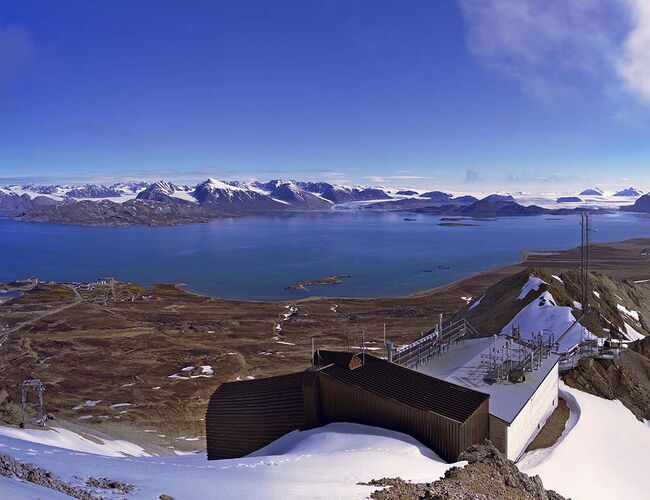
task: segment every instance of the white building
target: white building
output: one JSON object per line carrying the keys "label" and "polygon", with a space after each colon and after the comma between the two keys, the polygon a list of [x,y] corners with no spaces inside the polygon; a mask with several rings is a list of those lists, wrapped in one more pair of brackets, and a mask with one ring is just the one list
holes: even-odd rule
{"label": "white building", "polygon": [[[504,336],[464,340],[451,346],[442,353],[416,368],[419,371],[490,395],[489,405],[490,423],[490,438],[494,445],[513,461],[518,459],[543,426],[558,404],[559,377],[559,355],[551,354],[534,358],[531,369],[523,371],[523,377],[519,377],[516,368],[510,372],[516,376],[507,376],[511,366],[517,366],[516,361],[523,358],[530,359],[530,350],[511,338]],[[501,377],[495,377],[495,366],[503,367]],[[512,359],[513,363],[502,361]],[[499,362],[495,363],[497,357]]]}

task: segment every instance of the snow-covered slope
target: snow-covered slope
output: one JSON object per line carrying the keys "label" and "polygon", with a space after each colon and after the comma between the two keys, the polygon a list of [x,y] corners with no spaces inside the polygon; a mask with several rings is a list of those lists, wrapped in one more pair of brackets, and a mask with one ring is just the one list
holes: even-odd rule
{"label": "snow-covered slope", "polygon": [[395,432],[354,424],[340,423],[302,432],[296,431],[287,435],[251,456],[233,460],[207,461],[204,453],[176,456],[118,458],[64,449],[8,436],[0,436],[0,450],[20,460],[50,470],[67,482],[77,486],[84,486],[83,482],[86,477],[105,477],[135,485],[134,493],[118,497],[151,499],[166,494],[174,498],[228,498],[249,499],[272,498],[299,499],[366,498],[375,488],[357,485],[372,479],[397,476],[419,482],[437,480],[451,466],[411,437]]}
{"label": "snow-covered slope", "polygon": [[[619,281],[594,272],[590,278],[590,314],[584,320],[581,292],[581,278],[577,272],[573,271],[557,276],[550,275],[539,269],[529,269],[503,279],[489,288],[479,301],[472,302],[459,313],[457,318],[464,317],[484,335],[497,333],[512,334],[514,328],[518,328],[523,337],[531,338],[533,333],[552,333],[555,342],[559,342],[559,351],[565,352],[584,340],[608,336],[624,340],[637,340],[649,334],[646,318],[650,317],[647,291],[641,285],[625,281]],[[580,318],[588,328],[576,322]]]}
{"label": "snow-covered slope", "polygon": [[[384,477],[399,477],[417,482],[430,482],[440,478],[450,466],[465,466],[465,462],[448,465],[414,439],[400,433],[354,424],[339,423],[308,431],[290,433],[248,457],[208,462],[203,453],[179,456],[115,457],[110,449],[78,447],[86,440],[79,436],[69,436],[57,442],[64,447],[74,445],[75,449],[56,447],[42,442],[52,440],[32,431],[8,431],[4,427],[0,433],[0,452],[50,471],[69,484],[82,487],[87,477],[106,477],[136,486],[132,493],[118,495],[106,490],[100,492],[108,498],[158,498],[162,493],[177,498],[233,498],[248,499],[271,498],[301,499],[306,498],[366,498],[374,489],[357,483]],[[619,401],[603,399],[568,387],[561,383],[561,394],[570,407],[571,415],[561,438],[550,448],[535,450],[524,455],[517,464],[522,473],[540,476],[545,486],[574,499],[648,498],[645,481],[647,452],[650,448],[650,426],[637,420]],[[55,492],[10,478],[0,478],[0,498],[58,498]]]}
{"label": "snow-covered slope", "polygon": [[[70,203],[83,200],[97,201],[106,200],[121,203],[137,198],[141,200],[176,204],[180,202],[198,203],[214,210],[233,213],[287,210],[328,210],[338,205],[342,208],[367,208],[375,210],[413,210],[429,204],[471,204],[479,199],[464,193],[454,193],[385,187],[348,186],[319,182],[305,182],[277,179],[266,182],[254,181],[223,181],[212,178],[191,187],[179,186],[165,180],[150,184],[146,182],[123,182],[110,185],[92,184],[70,185],[15,185],[0,187],[0,211],[27,210],[36,205],[44,205],[50,203]],[[635,202],[642,192],[633,188],[606,192],[599,189],[584,190],[587,194],[578,198],[575,193],[514,193],[502,192],[483,198],[483,202],[513,201],[524,206],[536,205],[549,209],[572,209],[587,206],[593,209],[617,209]]]}
{"label": "snow-covered slope", "polygon": [[72,198],[78,198],[85,199],[89,198],[93,199],[104,198],[117,198],[121,197],[123,193],[111,187],[107,187],[102,185],[88,184],[87,185],[74,188],[67,191],[66,195]]}
{"label": "snow-covered slope", "polygon": [[201,204],[216,210],[233,213],[263,211],[272,210],[284,210],[286,205],[278,201],[273,200],[268,196],[250,188],[232,185],[218,180],[210,178],[197,186],[191,195]]}
{"label": "snow-covered slope", "polygon": [[93,184],[88,184],[72,186],[50,185],[39,185],[31,184],[21,186],[17,185],[5,186],[0,193],[0,195],[5,194],[14,194],[20,196],[27,195],[30,199],[45,198],[57,202],[81,200],[90,200],[94,201],[105,200],[110,200],[117,203],[121,203],[135,198],[137,194],[148,186],[148,183],[138,182],[140,183],[119,183],[109,186]]}
{"label": "snow-covered slope", "polygon": [[37,443],[87,453],[116,457],[133,456],[150,456],[143,448],[135,444],[122,440],[103,439],[97,436],[87,433],[83,435],[64,428],[38,429],[18,429],[6,426],[0,426],[0,436],[8,437],[33,443]]}
{"label": "snow-covered slope", "polygon": [[301,188],[294,181],[288,181],[277,184],[270,189],[269,195],[272,199],[281,201],[289,204],[292,208],[314,210],[325,210],[329,209],[334,205],[331,201],[324,198],[320,194],[311,193]]}
{"label": "snow-covered slope", "polygon": [[162,180],[161,180],[154,183],[142,191],[137,194],[137,199],[169,203],[185,202],[196,203],[198,202],[192,195],[188,187],[180,187],[172,183]]}
{"label": "snow-covered slope", "polygon": [[13,500],[33,500],[37,499],[60,500],[70,500],[71,497],[57,491],[28,482],[22,481],[12,477],[5,477],[0,474],[0,497]]}
{"label": "snow-covered slope", "polygon": [[559,340],[559,352],[567,352],[582,341],[596,338],[587,329],[577,323],[571,307],[559,307],[550,292],[544,291],[538,297],[523,308],[516,315],[502,330],[502,334],[511,334],[514,328],[518,328],[523,338],[531,339],[534,333],[545,332],[553,332],[556,343]]}
{"label": "snow-covered slope", "polygon": [[603,399],[568,387],[561,382],[561,392],[571,409],[571,417],[561,439],[553,447],[534,451],[523,456],[518,463],[520,470],[530,475],[540,475],[546,488],[552,488],[568,498],[589,500],[620,498],[639,499],[648,498],[648,491],[646,482],[648,449],[650,451],[650,426],[639,421],[632,414],[620,401]]}
{"label": "snow-covered slope", "polygon": [[390,197],[383,189],[360,186],[343,186],[330,184],[329,183],[301,183],[301,187],[308,191],[319,195],[335,204],[340,204],[352,202],[381,200],[390,199]]}

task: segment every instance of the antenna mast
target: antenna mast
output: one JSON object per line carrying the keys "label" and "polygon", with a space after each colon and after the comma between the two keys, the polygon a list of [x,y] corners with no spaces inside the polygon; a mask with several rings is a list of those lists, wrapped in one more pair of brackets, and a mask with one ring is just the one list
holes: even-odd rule
{"label": "antenna mast", "polygon": [[589,275],[590,257],[589,253],[590,237],[590,230],[591,232],[589,212],[586,209],[581,212],[581,264],[582,298],[583,312],[584,314],[588,313],[589,305]]}

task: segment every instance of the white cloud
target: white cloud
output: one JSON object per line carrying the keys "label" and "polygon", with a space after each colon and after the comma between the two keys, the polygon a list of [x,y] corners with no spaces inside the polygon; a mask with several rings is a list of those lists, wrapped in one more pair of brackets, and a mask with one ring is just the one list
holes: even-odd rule
{"label": "white cloud", "polygon": [[650,96],[650,1],[642,0],[458,0],[468,28],[468,44],[472,53],[488,68],[518,81],[526,91],[543,100],[553,100],[559,96],[576,96],[594,89],[606,96],[613,84],[620,87],[624,79],[628,88],[638,95]]}
{"label": "white cloud", "polygon": [[632,22],[632,28],[624,44],[623,54],[617,62],[617,69],[620,76],[624,81],[631,92],[650,105],[650,2],[646,0],[627,0],[626,4],[630,7]]}
{"label": "white cloud", "polygon": [[372,182],[386,182],[390,180],[419,180],[432,179],[434,178],[429,176],[411,175],[390,175],[386,176],[368,176],[363,178]]}

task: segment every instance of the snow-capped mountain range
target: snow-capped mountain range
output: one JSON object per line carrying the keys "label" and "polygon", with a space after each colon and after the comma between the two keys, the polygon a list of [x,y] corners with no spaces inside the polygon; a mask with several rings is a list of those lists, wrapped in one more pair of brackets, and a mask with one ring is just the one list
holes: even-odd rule
{"label": "snow-capped mountain range", "polygon": [[[346,186],[320,182],[306,182],[276,179],[267,182],[255,181],[223,181],[210,178],[193,186],[175,184],[169,181],[116,183],[109,185],[95,184],[73,185],[13,185],[0,187],[0,212],[18,214],[27,212],[29,216],[35,215],[39,219],[49,219],[52,212],[58,212],[63,220],[81,209],[97,211],[97,204],[114,213],[132,210],[138,211],[149,210],[156,204],[165,204],[167,211],[175,214],[182,213],[184,220],[198,214],[201,220],[212,214],[237,214],[282,211],[322,211],[340,207],[382,210],[416,210],[440,207],[463,207],[478,202],[479,198],[468,195],[454,195],[440,191],[410,190],[362,186]],[[572,209],[587,205],[596,208],[616,208],[634,201],[640,197],[641,206],[645,201],[641,191],[631,187],[617,192],[605,192],[598,188],[587,189],[575,196],[531,195],[524,193],[490,195],[482,202],[507,202],[534,205],[550,209],[561,208]]]}
{"label": "snow-capped mountain range", "polygon": [[[641,196],[643,192],[633,187],[629,187],[618,191],[611,193],[610,192],[611,196],[620,197],[624,197],[635,198]],[[586,189],[579,193],[580,196],[587,196],[601,197],[609,195],[605,191],[597,187],[593,188]]]}
{"label": "snow-capped mountain range", "polygon": [[72,203],[84,200],[95,201],[107,200],[120,204],[135,199],[145,201],[179,204],[198,204],[214,210],[234,213],[254,211],[285,210],[289,209],[304,210],[327,210],[338,204],[361,201],[385,200],[393,198],[388,191],[380,188],[359,186],[353,187],[335,185],[323,182],[300,182],[289,180],[274,180],[267,182],[254,181],[250,182],[234,181],[226,182],[211,178],[194,186],[180,186],[168,181],[162,180],[152,183],[142,182],[113,184],[108,186],[95,184],[73,186],[51,185],[13,185],[0,188],[0,210],[24,210],[37,206],[61,203]]}

